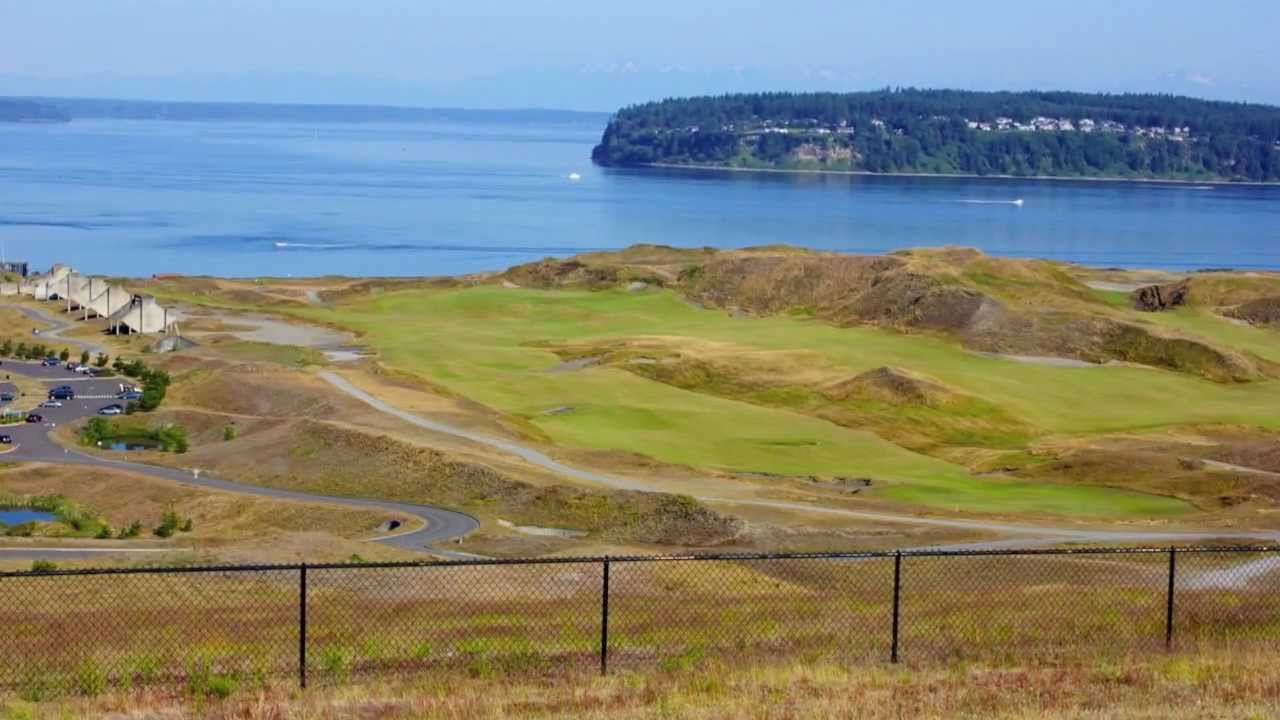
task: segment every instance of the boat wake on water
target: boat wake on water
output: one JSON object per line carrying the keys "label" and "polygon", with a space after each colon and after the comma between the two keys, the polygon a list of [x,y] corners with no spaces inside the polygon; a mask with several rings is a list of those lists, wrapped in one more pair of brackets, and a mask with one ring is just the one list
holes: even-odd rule
{"label": "boat wake on water", "polygon": [[1016,199],[1006,200],[974,199],[961,199],[956,202],[967,204],[1004,205],[1023,206],[1024,201],[1021,197]]}

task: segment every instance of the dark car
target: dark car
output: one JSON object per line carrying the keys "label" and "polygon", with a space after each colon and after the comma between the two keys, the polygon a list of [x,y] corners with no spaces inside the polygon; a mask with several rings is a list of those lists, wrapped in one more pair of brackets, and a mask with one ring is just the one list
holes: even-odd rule
{"label": "dark car", "polygon": [[35,413],[30,413],[26,418],[26,422],[32,424],[41,423],[44,421],[44,417],[42,415]]}
{"label": "dark car", "polygon": [[12,444],[12,436],[5,434],[0,434],[0,444]]}
{"label": "dark car", "polygon": [[142,397],[142,393],[135,390],[122,392],[116,395],[116,399],[130,401],[140,400]]}
{"label": "dark car", "polygon": [[3,392],[5,393],[0,393],[0,402],[11,402],[15,400],[16,396],[12,393],[8,392]]}
{"label": "dark car", "polygon": [[47,357],[41,363],[43,367],[55,367],[59,365],[60,361],[57,357]]}
{"label": "dark car", "polygon": [[73,389],[68,386],[63,386],[52,390],[48,394],[49,399],[58,400],[73,400],[75,397],[75,393]]}

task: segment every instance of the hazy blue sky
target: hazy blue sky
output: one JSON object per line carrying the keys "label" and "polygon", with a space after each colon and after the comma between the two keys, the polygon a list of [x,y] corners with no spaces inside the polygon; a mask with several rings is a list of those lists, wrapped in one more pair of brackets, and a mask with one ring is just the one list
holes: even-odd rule
{"label": "hazy blue sky", "polygon": [[1280,103],[1280,0],[977,0],[863,1],[853,0],[452,0],[0,0],[0,94],[96,95],[166,98],[561,107],[604,109],[658,95],[750,89],[858,89],[888,85],[1105,90],[1151,90]]}

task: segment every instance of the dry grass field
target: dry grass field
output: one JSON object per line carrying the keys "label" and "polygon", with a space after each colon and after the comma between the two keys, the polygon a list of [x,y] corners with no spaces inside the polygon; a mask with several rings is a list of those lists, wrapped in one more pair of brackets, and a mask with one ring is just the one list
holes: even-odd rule
{"label": "dry grass field", "polygon": [[228,697],[182,689],[144,689],[39,702],[12,697],[0,702],[6,720],[35,720],[104,716],[121,720],[348,720],[498,720],[515,716],[551,720],[798,720],[818,717],[857,720],[943,719],[958,718],[1015,720],[1267,720],[1275,717],[1280,684],[1270,655],[1220,653],[1192,658],[1160,655],[1054,665],[1006,665],[898,666],[782,662],[766,666],[708,663],[696,669],[618,674],[604,678],[587,673],[551,678],[505,678],[452,673],[299,692],[285,684],[232,692]]}

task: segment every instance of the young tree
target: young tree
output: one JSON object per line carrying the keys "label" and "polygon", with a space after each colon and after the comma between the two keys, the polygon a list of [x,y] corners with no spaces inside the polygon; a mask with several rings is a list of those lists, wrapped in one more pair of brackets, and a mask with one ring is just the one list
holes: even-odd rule
{"label": "young tree", "polygon": [[70,359],[70,352],[67,348],[63,348],[59,355],[60,360],[64,363]]}
{"label": "young tree", "polygon": [[12,342],[10,339],[6,338],[0,346],[0,355],[7,357],[12,356],[14,352],[14,347]]}
{"label": "young tree", "polygon": [[108,364],[109,360],[109,356],[105,353],[100,352],[98,355],[95,363],[98,368],[105,368]]}
{"label": "young tree", "polygon": [[90,354],[87,350],[83,350],[80,356],[80,365],[87,365],[90,361]]}

